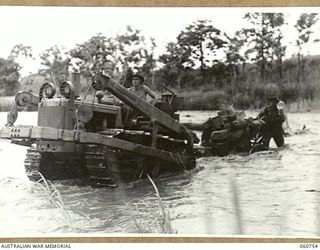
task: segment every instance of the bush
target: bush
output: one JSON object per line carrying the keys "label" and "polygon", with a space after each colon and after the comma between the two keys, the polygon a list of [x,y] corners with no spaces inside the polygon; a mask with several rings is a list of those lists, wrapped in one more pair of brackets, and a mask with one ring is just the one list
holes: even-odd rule
{"label": "bush", "polygon": [[265,98],[266,93],[265,86],[261,85],[258,85],[254,87],[253,92],[254,98],[255,100],[259,100],[259,102],[262,102]]}
{"label": "bush", "polygon": [[319,87],[314,84],[306,83],[308,84],[304,84],[301,92],[303,92],[299,95],[301,95],[303,99],[312,100],[315,98],[316,92],[317,94]]}
{"label": "bush", "polygon": [[228,99],[228,98],[227,94],[223,91],[218,90],[220,91],[209,91],[205,92],[199,91],[195,91],[181,94],[184,98],[184,109],[187,110],[215,110],[219,109],[222,103],[226,103]]}
{"label": "bush", "polygon": [[300,90],[299,86],[296,85],[298,84],[292,83],[285,83],[287,84],[283,84],[280,89],[280,98],[286,101],[293,101],[298,99]]}
{"label": "bush", "polygon": [[252,105],[252,98],[249,97],[249,95],[240,93],[238,93],[232,97],[232,102],[235,108],[238,109],[247,109],[251,107]]}

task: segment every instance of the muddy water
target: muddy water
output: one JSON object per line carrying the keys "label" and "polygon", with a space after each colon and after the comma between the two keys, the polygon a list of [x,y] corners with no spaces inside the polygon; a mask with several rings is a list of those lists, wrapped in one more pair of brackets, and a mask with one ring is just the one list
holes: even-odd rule
{"label": "muddy water", "polygon": [[[320,198],[320,113],[306,113],[302,114],[289,114],[290,126],[295,132],[305,124],[309,130],[304,133],[286,138],[287,147],[249,155],[232,155],[225,157],[212,157],[198,158],[196,170],[173,176],[168,176],[155,180],[164,204],[169,212],[173,228],[180,234],[236,235],[241,234],[259,236],[320,236],[320,212],[319,208]],[[26,148],[0,139],[0,235],[67,235],[75,233],[89,235],[116,233],[138,233],[136,225],[140,225],[145,228],[157,233],[155,221],[159,208],[157,199],[154,194],[154,190],[148,179],[124,185],[116,189],[97,189],[90,187],[80,187],[73,183],[62,181],[57,181],[53,183],[58,192],[49,193],[45,186],[30,182],[25,176],[23,164]],[[200,122],[206,120],[214,112],[181,112],[181,119],[185,122]],[[21,113],[16,124],[36,125],[36,113]],[[0,124],[5,124],[6,114],[0,112]]]}

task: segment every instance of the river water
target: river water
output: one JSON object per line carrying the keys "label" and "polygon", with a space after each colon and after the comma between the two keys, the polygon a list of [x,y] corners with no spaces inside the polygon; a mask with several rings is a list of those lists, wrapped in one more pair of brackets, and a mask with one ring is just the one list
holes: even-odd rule
{"label": "river water", "polygon": [[[197,159],[197,169],[173,176],[165,176],[154,180],[162,199],[162,203],[171,219],[171,224],[176,233],[196,236],[206,234],[213,236],[249,235],[254,236],[292,236],[297,237],[320,236],[320,135],[320,113],[295,113],[289,115],[290,126],[294,132],[306,124],[307,132],[285,138],[287,147],[280,149],[274,149],[249,155],[230,155],[226,157],[205,157]],[[157,226],[159,206],[154,189],[149,180],[143,180],[121,186],[115,189],[85,187],[64,181],[53,181],[53,186],[57,191],[49,193],[47,187],[29,181],[25,175],[23,163],[27,147],[11,144],[9,140],[0,139],[0,236],[46,236],[50,235],[67,236],[71,234],[91,236],[98,235],[113,235],[143,232],[160,232]],[[183,111],[181,115],[182,122],[201,122],[216,114],[212,112]],[[33,112],[20,113],[16,125],[36,125],[37,114]],[[0,124],[5,124],[7,113],[0,113]],[[247,112],[248,117],[256,114]]]}

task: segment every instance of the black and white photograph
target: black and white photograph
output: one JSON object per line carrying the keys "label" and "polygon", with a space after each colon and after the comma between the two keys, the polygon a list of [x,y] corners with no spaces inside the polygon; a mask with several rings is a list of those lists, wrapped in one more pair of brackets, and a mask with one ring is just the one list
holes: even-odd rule
{"label": "black and white photograph", "polygon": [[258,7],[124,7],[0,6],[0,237],[130,236],[257,237],[273,237],[316,238],[320,236],[320,17],[320,7]]}

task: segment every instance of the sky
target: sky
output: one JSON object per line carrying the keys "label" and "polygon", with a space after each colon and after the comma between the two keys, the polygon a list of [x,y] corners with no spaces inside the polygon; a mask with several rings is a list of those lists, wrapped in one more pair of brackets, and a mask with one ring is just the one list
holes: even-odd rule
{"label": "sky", "polygon": [[[315,12],[320,14],[320,8],[237,8],[233,7],[225,8],[191,7],[185,8],[179,7],[173,8],[147,7],[149,8],[131,7],[26,7],[21,6],[17,7],[0,6],[0,30],[1,34],[0,47],[0,57],[7,58],[14,45],[21,43],[27,46],[31,46],[35,56],[54,45],[63,46],[68,50],[74,48],[76,44],[84,42],[88,40],[97,33],[101,33],[106,36],[112,36],[124,30],[125,26],[129,25],[134,28],[141,30],[142,35],[155,38],[157,46],[156,53],[161,55],[165,50],[165,46],[168,42],[175,41],[176,37],[182,30],[193,22],[200,19],[205,19],[212,20],[215,27],[225,32],[231,37],[235,31],[247,26],[248,22],[242,18],[246,12],[283,12],[289,24],[284,30],[286,34],[284,40],[288,47],[288,55],[295,53],[295,49],[292,43],[297,35],[295,29],[289,26],[293,26],[301,13]],[[20,61],[23,67],[22,74],[27,74],[30,72],[35,72],[39,65],[39,61]],[[306,52],[312,54],[320,54],[320,46],[314,46],[313,44],[308,47]],[[318,24],[316,29],[316,33],[320,39],[320,29]]]}

